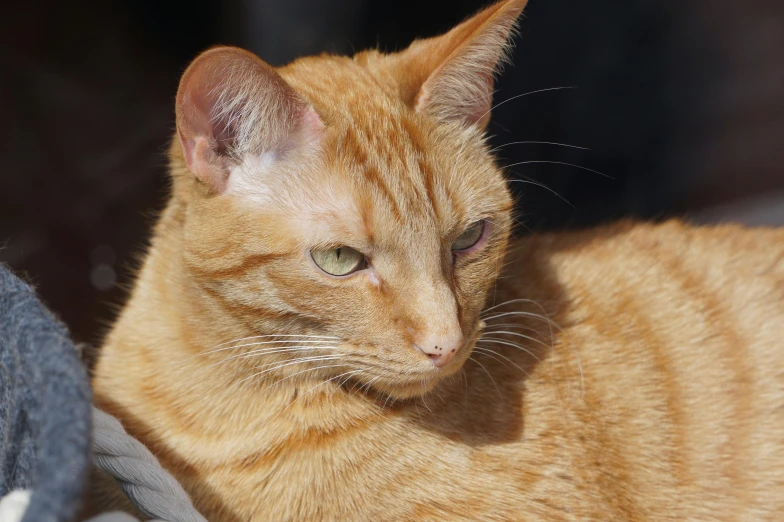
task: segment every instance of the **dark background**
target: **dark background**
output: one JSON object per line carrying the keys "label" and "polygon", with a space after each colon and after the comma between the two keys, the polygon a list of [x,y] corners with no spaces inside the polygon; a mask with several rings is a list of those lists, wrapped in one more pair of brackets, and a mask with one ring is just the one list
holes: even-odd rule
{"label": "dark background", "polygon": [[[428,1],[324,0],[141,1],[137,0],[69,1],[5,2],[0,9],[0,259],[31,280],[80,341],[97,342],[121,299],[154,218],[166,198],[165,151],[173,129],[173,101],[179,75],[192,57],[212,44],[223,43],[248,47],[274,65],[303,55],[324,51],[342,53],[373,46],[389,51],[405,47],[414,37],[441,33],[488,2],[477,0]],[[585,226],[624,216],[658,219],[677,214],[702,222],[737,220],[753,224],[784,224],[784,1],[772,0],[531,0],[521,27],[513,63],[500,78],[496,101],[551,87],[577,87],[527,95],[501,106],[489,127],[496,145],[517,141],[549,141],[591,148],[583,151],[554,145],[514,144],[500,149],[502,162],[547,161],[573,164],[592,170],[551,163],[534,163],[511,168],[529,230]]]}

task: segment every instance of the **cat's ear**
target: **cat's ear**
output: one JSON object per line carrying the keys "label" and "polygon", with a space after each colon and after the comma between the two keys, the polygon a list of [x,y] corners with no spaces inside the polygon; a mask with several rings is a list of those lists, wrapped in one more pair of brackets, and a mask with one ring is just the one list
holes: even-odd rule
{"label": "cat's ear", "polygon": [[404,94],[418,111],[430,114],[444,121],[459,121],[485,128],[489,120],[495,73],[507,56],[510,45],[509,40],[527,0],[504,0],[485,9],[441,36],[413,42],[410,47],[397,56],[405,68],[408,85],[404,86]]}
{"label": "cat's ear", "polygon": [[188,169],[214,192],[220,193],[226,190],[231,170],[248,154],[258,155],[269,154],[273,159],[316,137],[323,124],[310,104],[299,95],[267,64],[250,52],[231,47],[219,47],[204,52],[193,61],[182,76],[176,99],[176,113],[177,133]]}

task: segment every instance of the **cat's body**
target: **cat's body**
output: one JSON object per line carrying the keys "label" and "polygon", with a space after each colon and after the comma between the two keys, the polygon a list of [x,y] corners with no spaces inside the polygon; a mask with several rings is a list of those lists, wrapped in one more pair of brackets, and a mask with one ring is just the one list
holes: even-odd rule
{"label": "cat's body", "polygon": [[[625,224],[587,232],[520,240],[510,269],[495,290],[496,302],[527,298],[490,311],[488,316],[524,311],[489,320],[487,331],[508,331],[538,340],[521,342],[531,353],[496,342],[479,342],[497,353],[476,351],[464,368],[465,374],[424,399],[391,407],[337,381],[316,387],[320,381],[279,383],[271,390],[239,394],[230,377],[189,356],[204,349],[197,340],[209,323],[188,320],[187,315],[201,316],[201,300],[183,281],[181,295],[157,296],[154,263],[171,263],[170,253],[156,252],[116,330],[95,383],[100,404],[121,417],[131,432],[142,438],[185,485],[208,520],[776,520],[784,510],[784,350],[781,335],[784,318],[784,232],[725,227],[701,230],[670,222],[659,226]],[[194,303],[184,318],[172,316],[162,307],[149,306],[159,299],[184,299]],[[519,343],[516,335],[493,334],[484,336]],[[162,351],[160,339],[170,339]]]}
{"label": "cat's body", "polygon": [[[163,215],[130,300],[103,348],[93,378],[97,404],[118,416],[182,482],[209,521],[283,520],[775,520],[784,508],[784,231],[625,224],[589,231],[516,240],[507,251],[511,204],[503,179],[479,137],[490,104],[484,90],[523,2],[513,0],[494,6],[442,38],[421,42],[400,55],[361,54],[354,59],[324,57],[300,61],[276,73],[237,50],[209,51],[186,72],[178,98],[178,137],[172,148],[173,198]],[[349,275],[332,278],[313,252],[339,252],[342,244],[365,255]],[[96,484],[98,503],[112,501],[105,484]],[[467,233],[478,230],[481,235],[462,245]]]}

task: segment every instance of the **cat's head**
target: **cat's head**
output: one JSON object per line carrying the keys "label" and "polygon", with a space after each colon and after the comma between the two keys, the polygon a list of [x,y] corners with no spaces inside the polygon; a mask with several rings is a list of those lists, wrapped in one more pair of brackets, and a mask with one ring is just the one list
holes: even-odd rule
{"label": "cat's head", "polygon": [[275,334],[297,342],[271,346],[282,372],[311,372],[325,378],[346,375],[400,399],[429,391],[442,377],[455,374],[466,360],[483,325],[478,317],[502,265],[510,229],[512,202],[503,176],[486,145],[484,134],[491,108],[493,76],[506,54],[509,36],[526,0],[508,0],[490,7],[440,37],[417,41],[401,53],[362,52],[352,58],[328,56],[305,58],[275,70],[250,53],[234,48],[215,48],[200,55],[184,73],[177,97],[177,138],[171,152],[176,196],[184,209],[182,226],[186,272],[219,303],[221,311],[204,320],[218,322],[222,313],[260,335]]}

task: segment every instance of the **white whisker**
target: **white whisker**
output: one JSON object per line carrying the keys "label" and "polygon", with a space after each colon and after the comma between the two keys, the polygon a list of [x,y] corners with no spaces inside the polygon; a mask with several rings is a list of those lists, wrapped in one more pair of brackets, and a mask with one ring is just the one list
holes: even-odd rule
{"label": "white whisker", "polygon": [[521,371],[524,375],[528,376],[528,373],[521,367],[509,358],[489,348],[479,346],[475,346],[474,349],[491,357],[500,362],[500,360],[495,357],[496,356],[500,357],[506,360]]}
{"label": "white whisker", "polygon": [[334,380],[345,376],[354,374],[364,372],[368,370],[367,368],[362,368],[364,369],[353,370],[339,374],[339,375],[332,377],[322,382],[311,388],[304,393],[306,394],[312,391],[320,386],[328,383]]}
{"label": "white whisker", "polygon": [[519,344],[507,341],[494,339],[487,339],[483,338],[482,341],[504,345],[513,347],[521,350],[530,355],[539,362],[541,361],[535,354],[528,349]]}
{"label": "white whisker", "polygon": [[227,362],[232,360],[259,357],[265,355],[296,352],[306,352],[310,350],[335,350],[340,348],[336,346],[287,346],[285,347],[271,347],[258,350],[254,350],[247,352],[233,355],[210,365],[207,367],[213,367]]}
{"label": "white whisker", "polygon": [[[288,362],[254,374],[241,380],[236,384],[241,384],[246,381],[277,370],[294,364],[298,364],[323,360],[333,360],[345,356],[345,354],[333,354],[335,355],[307,357]],[[261,367],[269,366],[269,364],[260,366]]]}
{"label": "white whisker", "polygon": [[485,322],[503,317],[514,316],[519,316],[528,317],[552,324],[552,320],[547,317],[542,315],[529,312],[515,311],[511,311],[509,312],[504,312],[488,317],[482,318]]}
{"label": "white whisker", "polygon": [[492,106],[492,107],[475,121],[481,121],[485,116],[498,107],[509,102],[519,98],[534,94],[553,91],[576,89],[576,86],[563,86],[557,87],[545,88],[520,94],[509,98]]}
{"label": "white whisker", "polygon": [[551,164],[558,165],[567,166],[575,168],[594,173],[596,174],[610,179],[614,179],[613,177],[603,173],[583,166],[565,162],[542,160],[532,160],[528,161],[523,161],[511,164],[505,167],[509,169],[516,166],[530,164]]}
{"label": "white whisker", "polygon": [[[494,105],[477,119],[476,121],[481,121],[485,116],[498,107],[514,100],[534,94],[554,91],[576,89],[576,86],[563,86],[559,87],[544,88],[532,91],[513,96]],[[456,157],[456,159],[450,173],[449,183],[451,186],[455,172],[456,167],[458,164],[463,151],[466,145],[472,136],[468,136],[464,141]]]}
{"label": "white whisker", "polygon": [[526,179],[513,179],[508,181],[510,183],[517,182],[531,184],[547,190],[576,210],[578,209],[570,202],[551,188],[541,183]]}
{"label": "white whisker", "polygon": [[477,364],[483,369],[490,379],[497,391],[499,395],[499,397],[503,397],[495,381],[490,373],[485,366],[475,359],[471,357],[470,356],[467,360],[473,361],[473,362]]}
{"label": "white whisker", "polygon": [[[421,398],[422,403],[425,407],[431,414],[432,416],[433,412],[426,403],[425,397],[424,394]],[[424,384],[423,382],[423,386],[424,388]]]}
{"label": "white whisker", "polygon": [[482,339],[497,339],[499,338],[487,337],[484,336],[498,334],[509,335],[523,338],[541,345],[547,348],[551,348],[551,346],[544,342],[540,340],[533,337],[518,333],[505,331],[494,331],[490,332],[484,332]]}
{"label": "white whisker", "polygon": [[275,415],[279,415],[283,413],[304,397],[319,387],[332,381],[335,379],[342,377],[348,374],[364,372],[364,369],[360,369],[347,372],[330,378],[317,384],[298,396],[297,398],[284,408]]}
{"label": "white whisker", "polygon": [[386,409],[386,408],[389,401],[392,400],[392,396],[391,395],[387,395],[387,398],[384,403],[381,410]]}
{"label": "white whisker", "polygon": [[538,304],[534,300],[521,298],[519,299],[514,299],[510,300],[500,303],[488,308],[484,309],[480,315],[480,317],[484,316],[488,312],[492,310],[509,304],[525,302],[526,303],[531,303]]}
{"label": "white whisker", "polygon": [[490,150],[491,153],[496,151],[507,146],[518,144],[533,144],[550,145],[559,146],[576,149],[583,150],[590,150],[589,148],[567,144],[555,142],[543,141],[515,141],[500,145]]}
{"label": "white whisker", "polygon": [[[540,330],[532,326],[516,323],[493,323],[487,327],[500,328],[508,328],[519,329],[536,333],[540,333]],[[482,334],[491,334],[497,332],[485,330]]]}
{"label": "white whisker", "polygon": [[[295,373],[278,380],[272,385],[274,386],[286,380],[306,372],[327,368],[344,367],[344,365],[326,365],[318,366],[314,368],[309,368]],[[360,371],[367,370],[364,369]]]}
{"label": "white whisker", "polygon": [[377,376],[370,380],[358,389],[361,394],[363,389],[364,389],[369,392],[371,384],[376,380],[380,378],[380,376]]}
{"label": "white whisker", "polygon": [[280,341],[264,341],[257,344],[280,342],[314,342],[323,340],[318,342],[333,342],[341,338],[328,336],[317,336],[290,334],[271,334],[269,335],[260,335],[247,337],[221,343],[210,348],[202,351],[191,357],[192,358],[197,356],[206,355],[220,351],[230,349],[251,345],[255,343],[235,345],[234,343],[240,343],[254,339],[269,338],[277,338],[281,337],[288,338],[298,338],[303,340],[288,340],[284,339]]}

